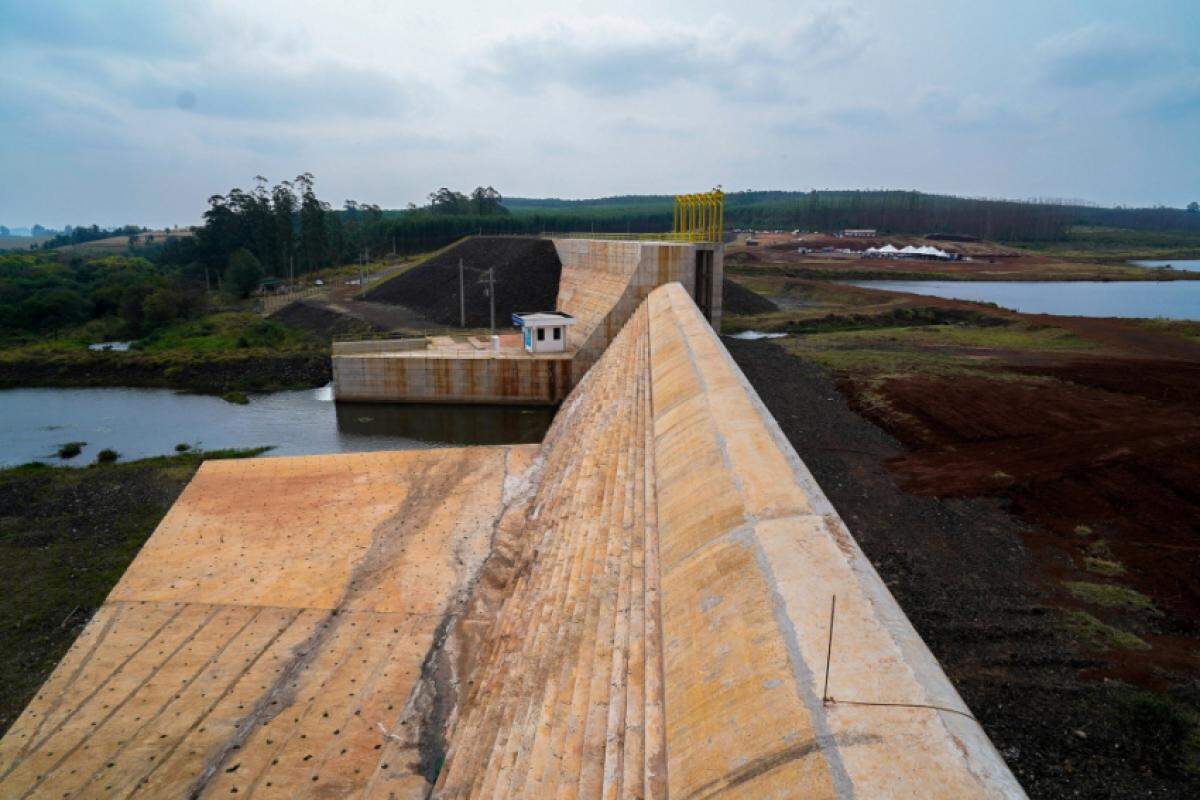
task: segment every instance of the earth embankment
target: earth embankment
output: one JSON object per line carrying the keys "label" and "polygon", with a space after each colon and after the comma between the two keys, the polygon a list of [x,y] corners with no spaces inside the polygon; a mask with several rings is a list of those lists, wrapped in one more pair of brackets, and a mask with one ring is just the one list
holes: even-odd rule
{"label": "earth embankment", "polygon": [[488,294],[488,272],[494,270],[496,322],[498,326],[507,326],[513,312],[554,310],[562,267],[553,243],[545,239],[509,236],[475,236],[464,240],[407,271],[368,290],[364,295],[364,300],[405,306],[438,324],[454,326],[460,323],[459,265],[462,261],[465,292],[466,327],[482,327],[489,325],[491,300]]}

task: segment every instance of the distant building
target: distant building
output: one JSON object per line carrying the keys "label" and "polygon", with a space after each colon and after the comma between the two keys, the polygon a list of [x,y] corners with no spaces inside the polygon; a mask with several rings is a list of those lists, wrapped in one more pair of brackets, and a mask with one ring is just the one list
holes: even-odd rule
{"label": "distant building", "polygon": [[842,231],[841,235],[845,237],[863,238],[876,236],[877,233],[877,229],[846,229]]}

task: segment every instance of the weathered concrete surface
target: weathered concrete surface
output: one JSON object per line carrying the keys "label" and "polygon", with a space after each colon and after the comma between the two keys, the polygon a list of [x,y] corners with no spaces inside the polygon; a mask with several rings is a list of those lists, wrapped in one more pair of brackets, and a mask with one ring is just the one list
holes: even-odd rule
{"label": "weathered concrete surface", "polygon": [[437,747],[435,704],[422,703],[421,681],[446,680],[423,666],[448,616],[461,604],[489,548],[495,520],[538,448],[526,446],[207,462],[201,469],[48,681],[0,744],[0,797],[69,797],[310,796],[422,797],[427,793],[428,749]]}
{"label": "weathered concrete surface", "polygon": [[[652,291],[565,403],[542,445],[209,463],[203,468],[33,703],[0,745],[0,796],[262,796],[661,798],[887,797],[932,798],[1022,797],[1022,791],[682,286],[670,283]],[[828,694],[824,694],[830,603],[838,597]]]}
{"label": "weathered concrete surface", "polygon": [[476,403],[511,404],[555,404],[562,401],[572,389],[572,355],[563,353],[531,354],[511,347],[498,352],[461,348],[456,350],[438,349],[334,356],[332,360],[336,398],[342,401],[375,402]]}
{"label": "weathered concrete surface", "polygon": [[[892,797],[935,798],[1020,797],[1023,793],[681,285],[671,284],[653,291],[561,410],[543,446],[544,465],[521,549],[511,560],[503,601],[490,620],[452,730],[448,758],[435,797]],[[830,601],[836,593],[839,609],[829,689],[836,702],[822,702]]]}

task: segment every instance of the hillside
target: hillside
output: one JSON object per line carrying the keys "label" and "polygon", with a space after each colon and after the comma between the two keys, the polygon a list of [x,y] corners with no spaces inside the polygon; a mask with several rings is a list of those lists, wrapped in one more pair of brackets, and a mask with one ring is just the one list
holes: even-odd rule
{"label": "hillside", "polygon": [[473,236],[447,249],[416,267],[367,291],[365,300],[405,306],[440,324],[457,326],[460,321],[459,264],[462,260],[466,293],[466,322],[468,327],[483,327],[489,324],[490,302],[487,292],[487,275],[489,268],[494,269],[497,327],[509,327],[512,312],[555,309],[561,266],[553,244],[546,240],[513,236]]}

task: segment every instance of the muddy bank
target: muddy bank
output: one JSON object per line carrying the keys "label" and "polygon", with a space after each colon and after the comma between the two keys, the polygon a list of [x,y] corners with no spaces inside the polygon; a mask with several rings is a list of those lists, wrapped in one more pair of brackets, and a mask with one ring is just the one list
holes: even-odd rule
{"label": "muddy bank", "polygon": [[24,358],[0,360],[0,388],[35,387],[146,387],[171,388],[218,394],[233,390],[252,391],[309,388],[326,385],[331,379],[330,353],[322,349],[308,352],[243,355],[234,353],[200,357],[183,357],[127,353],[84,353],[46,358]]}
{"label": "muddy bank", "polygon": [[[1083,647],[1067,625],[1047,569],[1073,569],[1063,554],[1042,548],[1034,525],[1013,515],[1011,501],[1002,496],[940,497],[907,493],[887,463],[910,455],[903,443],[854,411],[830,375],[776,344],[723,340],[961,694],[1032,798],[1194,797],[1197,789],[1196,775],[1184,769],[1190,725],[1177,697],[1188,689],[1176,687],[1176,697],[1145,692],[1131,682],[1104,678],[1100,673],[1128,659],[1125,654]],[[964,423],[974,415],[964,409]]]}

